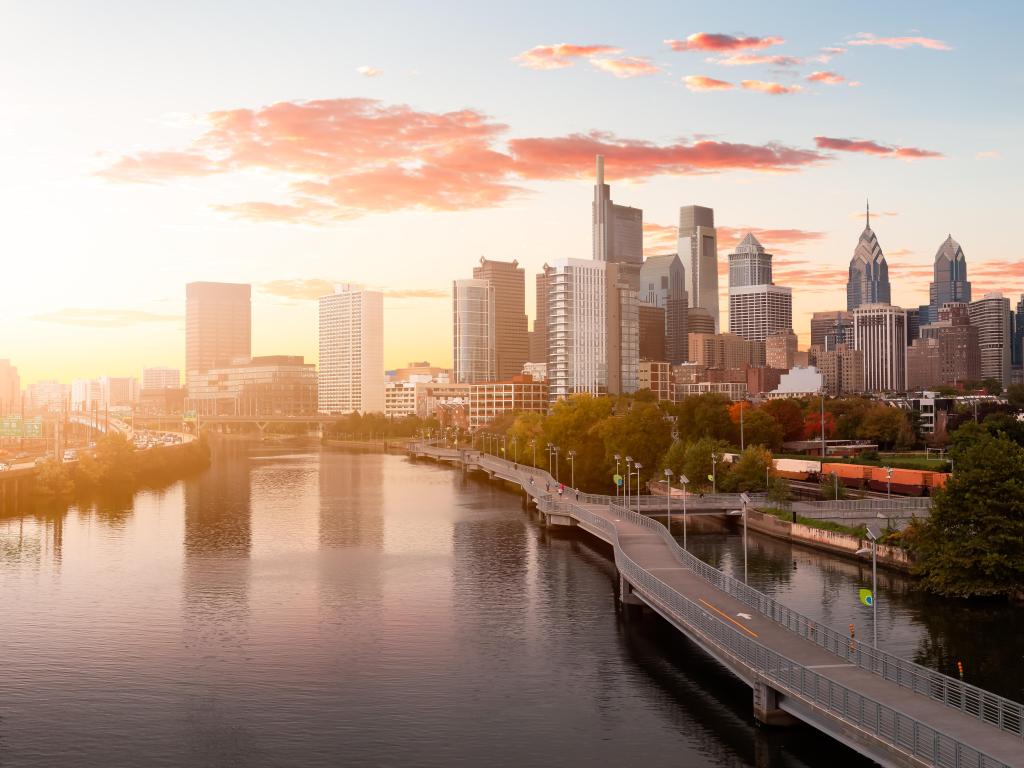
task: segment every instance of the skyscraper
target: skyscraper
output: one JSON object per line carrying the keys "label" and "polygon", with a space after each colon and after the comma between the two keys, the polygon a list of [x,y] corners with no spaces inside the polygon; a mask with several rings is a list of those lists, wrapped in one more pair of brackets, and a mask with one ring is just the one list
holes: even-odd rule
{"label": "skyscraper", "polygon": [[870,226],[870,214],[868,206],[866,216],[866,225],[860,236],[854,255],[850,262],[847,289],[847,310],[852,311],[865,304],[890,304],[891,294],[887,263],[876,236]]}
{"label": "skyscraper", "polygon": [[453,281],[453,354],[455,382],[463,385],[497,381],[496,352],[495,288],[488,280],[476,279],[465,279]]}
{"label": "skyscraper", "polygon": [[251,285],[245,284],[206,282],[194,282],[186,285],[186,381],[194,374],[214,368],[226,367],[237,361],[247,361],[251,356]]}
{"label": "skyscraper", "polygon": [[930,283],[929,294],[930,298],[928,320],[922,319],[922,324],[937,322],[940,308],[945,304],[951,302],[971,303],[971,285],[967,278],[967,270],[965,256],[961,246],[949,235],[936,252],[933,268],[934,280]]}
{"label": "skyscraper", "polygon": [[548,284],[547,280],[548,268],[545,264],[544,270],[536,275],[535,310],[533,329],[530,335],[529,360],[534,363],[542,363],[546,365],[548,353],[548,332],[547,328],[548,316]]}
{"label": "skyscraper", "polygon": [[710,208],[692,205],[681,207],[678,232],[678,252],[686,269],[688,306],[703,308],[711,314],[717,333],[720,327],[717,260],[717,234],[714,223],[714,211]]}
{"label": "skyscraper", "polygon": [[[773,334],[792,330],[792,297],[790,288],[774,285],[772,281],[772,255],[768,253],[752,234],[748,233],[733,253],[729,255],[729,331],[750,341],[765,342]],[[764,365],[766,361],[758,356],[754,364]]]}
{"label": "skyscraper", "polygon": [[685,284],[685,269],[677,254],[648,257],[642,265],[640,279],[641,288],[639,297],[640,303],[664,309],[665,329],[665,360],[676,365],[686,360],[688,348],[686,336],[687,330],[687,306]]}
{"label": "skyscraper", "polygon": [[772,254],[766,252],[761,243],[756,239],[752,233],[748,233],[732,253],[728,255],[729,273],[729,288],[757,285],[773,284],[772,267]]}
{"label": "skyscraper", "polygon": [[1004,388],[1010,384],[1010,331],[1009,322],[1010,306],[1008,298],[1003,297],[1000,292],[986,294],[982,299],[969,303],[969,315],[971,324],[978,329],[978,342],[981,354],[980,365],[980,376],[984,379],[993,379],[1000,382]]}
{"label": "skyscraper", "polygon": [[637,294],[631,279],[635,272],[630,271],[630,265],[609,263],[605,269],[606,283],[605,293],[606,301],[606,327],[607,391],[611,394],[632,394],[638,387],[639,341],[639,319]]}
{"label": "skyscraper", "polygon": [[319,298],[319,334],[318,411],[329,414],[366,413],[384,413],[385,387],[383,345],[383,293],[352,285],[341,285],[336,288],[335,293]]}
{"label": "skyscraper", "polygon": [[495,328],[494,332],[496,375],[499,380],[506,380],[522,373],[523,366],[529,359],[528,319],[525,310],[525,273],[517,261],[505,262],[491,260],[481,257],[479,266],[473,269],[473,278],[487,280],[494,289],[494,308]]}
{"label": "skyscraper", "polygon": [[863,304],[853,311],[854,333],[854,348],[863,352],[864,392],[893,392],[904,391],[906,387],[906,312],[901,308],[885,303]]}
{"label": "skyscraper", "polygon": [[594,188],[594,200],[592,208],[593,236],[593,260],[603,262],[636,265],[633,270],[624,270],[634,284],[639,280],[639,266],[643,261],[643,225],[641,209],[615,204],[610,198],[610,187],[604,181],[604,157],[599,155],[596,159],[597,181]]}
{"label": "skyscraper", "polygon": [[[921,326],[919,339],[913,343],[922,349],[911,354],[913,347],[908,347],[908,388],[928,387],[938,385],[957,385],[969,381],[977,381],[980,377],[980,353],[977,328],[971,324],[968,305],[963,303],[947,303],[940,308],[938,320],[934,323]],[[935,341],[934,350],[920,342]],[[924,364],[912,357],[929,358]],[[930,358],[933,350],[937,359],[933,362]],[[928,376],[935,377],[929,381],[923,380]],[[913,367],[919,368],[911,376]]]}
{"label": "skyscraper", "polygon": [[817,345],[827,350],[833,349],[840,343],[853,344],[853,326],[852,313],[845,311],[825,311],[823,312],[813,312],[810,325],[811,346]]}
{"label": "skyscraper", "polygon": [[548,337],[549,341],[548,370],[549,397],[555,401],[578,393],[601,394],[607,392],[608,378],[607,337],[606,262],[566,258],[555,261],[548,269]]}

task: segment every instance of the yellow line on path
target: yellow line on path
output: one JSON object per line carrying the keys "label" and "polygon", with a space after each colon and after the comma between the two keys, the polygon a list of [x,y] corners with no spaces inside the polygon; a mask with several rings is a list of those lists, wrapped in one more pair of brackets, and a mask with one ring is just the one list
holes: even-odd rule
{"label": "yellow line on path", "polygon": [[709,603],[702,598],[698,600],[705,606],[753,637],[753,638],[757,638],[758,634],[754,632],[725,613]]}

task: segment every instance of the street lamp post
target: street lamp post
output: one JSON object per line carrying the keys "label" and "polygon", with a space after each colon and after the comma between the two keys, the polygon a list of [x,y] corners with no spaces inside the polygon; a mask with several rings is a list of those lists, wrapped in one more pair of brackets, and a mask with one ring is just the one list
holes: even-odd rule
{"label": "street lamp post", "polygon": [[713,495],[717,494],[716,468],[718,457],[716,453],[712,452],[711,456],[713,465],[712,479],[713,483]]}
{"label": "street lamp post", "polygon": [[673,475],[673,471],[669,468],[665,468],[664,473],[666,480],[667,494],[666,498],[667,510],[667,527],[671,535],[671,489],[672,491],[671,483],[671,479]]}
{"label": "street lamp post", "polygon": [[618,480],[620,463],[621,458],[620,454],[615,454],[614,457],[616,464],[615,477],[616,503],[618,503],[620,492],[620,484]]}
{"label": "street lamp post", "polygon": [[680,474],[680,481],[683,491],[683,544],[684,552],[687,548],[687,528],[686,505],[686,501],[687,495],[686,486],[689,482],[688,477],[684,474]]}
{"label": "street lamp post", "polygon": [[885,467],[887,478],[887,499],[891,499],[891,481],[893,473],[893,467]]}
{"label": "street lamp post", "polygon": [[744,416],[744,401],[741,400],[739,404],[740,408],[740,423],[741,453],[744,449]]}
{"label": "street lamp post", "polygon": [[855,553],[860,556],[865,556],[870,553],[872,560],[872,586],[871,599],[873,632],[873,646],[876,650],[878,646],[877,639],[877,539],[879,535],[879,531],[872,525],[867,525],[867,535],[871,542],[871,547],[858,549]]}
{"label": "street lamp post", "polygon": [[727,513],[730,515],[738,515],[742,516],[743,526],[743,546],[744,568],[744,583],[746,584],[748,580],[748,548],[747,525],[747,515],[746,517],[747,505],[750,500],[749,496],[745,493],[741,493],[740,498],[742,506],[742,510],[734,510]]}
{"label": "street lamp post", "polygon": [[635,493],[637,511],[639,514],[640,508],[640,471],[643,466],[640,462],[634,462],[635,473],[637,478],[636,495]]}
{"label": "street lamp post", "polygon": [[553,444],[548,442],[546,446],[548,455],[549,463],[549,469],[548,474],[552,476],[552,452]]}
{"label": "street lamp post", "polygon": [[576,455],[575,450],[569,450],[567,454],[570,463],[571,473],[571,478],[570,487],[575,489],[574,476],[574,459]]}
{"label": "street lamp post", "polygon": [[625,462],[627,469],[626,477],[625,500],[625,506],[630,509],[630,488],[632,472],[631,468],[632,460],[631,456],[627,455],[625,458]]}
{"label": "street lamp post", "polygon": [[514,462],[518,465],[518,453],[517,436],[513,436],[512,441],[512,445],[514,453]]}
{"label": "street lamp post", "polygon": [[532,447],[533,457],[532,464],[535,469],[536,467],[536,438],[530,439],[530,444]]}
{"label": "street lamp post", "polygon": [[556,483],[559,483],[559,454],[560,448],[557,446],[553,446],[554,459],[555,477]]}

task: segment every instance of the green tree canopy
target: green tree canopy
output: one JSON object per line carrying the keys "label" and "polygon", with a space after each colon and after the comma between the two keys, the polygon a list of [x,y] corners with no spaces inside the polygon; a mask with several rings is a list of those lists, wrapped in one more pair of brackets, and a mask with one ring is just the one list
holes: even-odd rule
{"label": "green tree canopy", "polygon": [[[689,478],[694,488],[712,489],[713,483],[708,477],[714,475],[719,483],[718,487],[720,491],[728,471],[729,465],[722,460],[723,455],[729,451],[730,446],[728,442],[708,437],[703,437],[687,446],[683,468],[684,472]],[[717,456],[718,460],[713,469],[712,453]]]}
{"label": "green tree canopy", "polygon": [[772,453],[761,445],[751,445],[744,449],[737,461],[733,463],[728,472],[724,483],[720,484],[720,488],[732,492],[748,492],[765,490],[768,482],[768,470],[772,465]]}
{"label": "green tree canopy", "polygon": [[729,416],[729,400],[723,395],[712,393],[687,397],[677,404],[674,409],[677,420],[677,428],[681,438],[695,440],[706,437],[722,440],[732,443],[738,442],[738,429]]}
{"label": "green tree canopy", "polygon": [[955,444],[952,452],[956,467],[945,488],[936,494],[930,517],[913,529],[907,537],[917,554],[917,568],[927,589],[944,595],[953,596],[996,595],[1020,595],[1024,586],[1024,449],[1007,438],[969,430]]}
{"label": "green tree canopy", "polygon": [[768,413],[763,409],[756,409],[744,414],[744,437],[746,446],[757,445],[763,446],[773,451],[781,448],[784,436],[783,427]]}

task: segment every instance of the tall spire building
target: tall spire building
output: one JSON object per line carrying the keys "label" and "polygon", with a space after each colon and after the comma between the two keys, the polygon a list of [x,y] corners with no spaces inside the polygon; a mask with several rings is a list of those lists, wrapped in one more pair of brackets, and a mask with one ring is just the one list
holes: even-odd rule
{"label": "tall spire building", "polygon": [[868,205],[866,212],[866,226],[861,234],[853,257],[850,262],[847,289],[847,311],[852,311],[863,305],[870,304],[891,304],[891,291],[886,260],[877,238],[870,226],[870,210]]}
{"label": "tall spire building", "polygon": [[602,262],[634,265],[623,270],[628,275],[635,290],[639,290],[639,270],[643,260],[643,213],[641,209],[615,204],[611,199],[609,185],[604,182],[604,157],[599,155],[596,159],[597,182],[594,188],[594,199],[592,212],[593,230],[593,260]]}
{"label": "tall spire building", "polygon": [[961,246],[949,235],[939,248],[935,256],[934,265],[934,278],[930,286],[929,317],[927,323],[934,323],[938,321],[939,312],[944,304],[952,302],[971,303],[971,284],[967,279],[967,272],[965,256]]}

